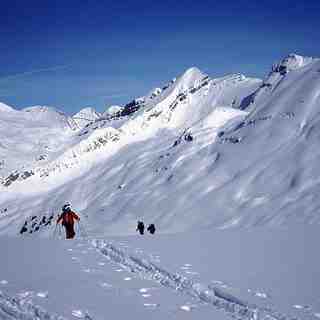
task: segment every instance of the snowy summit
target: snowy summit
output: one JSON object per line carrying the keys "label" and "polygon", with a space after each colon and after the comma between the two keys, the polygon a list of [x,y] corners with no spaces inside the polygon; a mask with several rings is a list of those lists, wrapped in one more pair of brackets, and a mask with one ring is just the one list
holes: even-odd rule
{"label": "snowy summit", "polygon": [[88,107],[81,110],[72,117],[72,118],[75,122],[79,128],[82,128],[89,124],[93,122],[101,116],[97,111],[90,107]]}

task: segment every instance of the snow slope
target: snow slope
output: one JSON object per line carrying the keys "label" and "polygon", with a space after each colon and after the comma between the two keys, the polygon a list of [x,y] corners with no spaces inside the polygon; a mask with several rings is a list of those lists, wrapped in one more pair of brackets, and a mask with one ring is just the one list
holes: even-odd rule
{"label": "snow slope", "polygon": [[319,318],[319,260],[315,252],[319,236],[317,228],[308,228],[304,229],[293,229],[285,231],[265,230],[258,229],[245,232],[241,230],[221,231],[206,231],[181,234],[133,236],[98,239],[80,239],[73,241],[61,241],[49,239],[38,241],[34,238],[22,241],[18,239],[1,237],[0,242],[0,249],[6,260],[0,266],[0,316],[5,319],[34,319],[36,314],[41,319],[57,319],[57,315],[69,319],[104,319],[108,318],[127,319],[205,319],[212,318],[225,319],[236,318],[241,320],[250,319],[298,320]]}
{"label": "snow slope", "polygon": [[189,69],[180,77],[152,95],[148,94],[125,105],[119,114],[110,118],[101,117],[81,130],[67,135],[60,133],[59,150],[49,161],[30,166],[33,174],[25,179],[17,179],[8,186],[1,185],[0,207],[6,210],[6,217],[0,220],[1,232],[16,234],[25,220],[35,212],[58,212],[65,201],[70,201],[77,210],[90,216],[89,231],[95,234],[130,234],[134,232],[137,219],[156,222],[161,232],[174,232],[209,227],[228,228],[238,226],[282,225],[319,222],[317,189],[319,166],[317,147],[319,122],[319,60],[290,55],[274,67],[264,81],[248,78],[237,74],[215,79],[209,77],[196,68]]}
{"label": "snow slope", "polygon": [[0,108],[0,134],[1,138],[0,145],[0,174],[0,179],[6,177],[10,173],[17,171],[31,171],[34,165],[41,162],[47,162],[51,157],[54,158],[56,154],[67,148],[66,141],[75,128],[75,124],[72,119],[56,109],[49,107],[31,107],[18,111],[11,108]]}
{"label": "snow slope", "polygon": [[117,105],[113,105],[108,108],[107,109],[104,113],[103,111],[102,117],[107,118],[111,116],[113,116],[122,111],[123,109],[123,107]]}
{"label": "snow slope", "polygon": [[[0,266],[0,319],[87,319],[206,319],[210,318],[248,320],[316,320],[320,318],[319,259],[317,254],[319,213],[319,151],[320,60],[291,54],[274,66],[264,80],[253,79],[237,74],[219,78],[210,78],[194,67],[166,85],[94,119],[79,129],[73,119],[51,108],[35,107],[20,111],[0,105],[0,247],[2,260]],[[82,219],[76,226],[77,235],[75,241],[58,241],[64,238],[63,232],[55,222],[62,206],[68,200]],[[156,224],[156,234],[135,235],[137,219]]]}

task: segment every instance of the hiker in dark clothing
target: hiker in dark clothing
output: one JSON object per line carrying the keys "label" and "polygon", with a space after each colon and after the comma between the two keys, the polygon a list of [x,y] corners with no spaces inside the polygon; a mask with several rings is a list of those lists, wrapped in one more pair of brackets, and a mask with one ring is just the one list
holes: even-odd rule
{"label": "hiker in dark clothing", "polygon": [[136,231],[139,231],[140,234],[143,235],[144,233],[144,223],[142,221],[138,221],[138,222],[137,226]]}
{"label": "hiker in dark clothing", "polygon": [[57,220],[57,224],[61,222],[62,224],[63,227],[64,225],[66,232],[66,239],[70,239],[74,238],[75,234],[74,227],[74,222],[75,220],[78,221],[80,220],[79,216],[74,212],[71,209],[71,208],[70,204],[67,204],[62,207],[62,212],[58,219]]}
{"label": "hiker in dark clothing", "polygon": [[150,224],[147,229],[151,234],[154,234],[156,229],[155,230],[155,225],[154,224]]}

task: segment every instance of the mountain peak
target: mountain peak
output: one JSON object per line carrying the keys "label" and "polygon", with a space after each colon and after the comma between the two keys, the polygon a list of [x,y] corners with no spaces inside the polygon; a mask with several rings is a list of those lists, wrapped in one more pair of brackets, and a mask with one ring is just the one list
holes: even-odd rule
{"label": "mountain peak", "polygon": [[82,109],[71,118],[76,122],[76,123],[79,128],[81,128],[85,126],[89,123],[94,121],[99,118],[100,118],[101,115],[93,108],[91,107],[86,107]]}
{"label": "mountain peak", "polygon": [[273,71],[278,72],[284,72],[284,73],[295,70],[299,69],[309,64],[315,60],[311,57],[300,56],[300,55],[293,53],[291,53],[281,60],[280,62],[273,65]]}
{"label": "mountain peak", "polygon": [[60,111],[53,107],[48,106],[36,105],[34,106],[32,106],[24,108],[20,111],[26,112],[37,113],[55,113],[64,114],[64,113]]}
{"label": "mountain peak", "polygon": [[95,109],[92,107],[86,107],[82,109],[77,113],[97,113]]}
{"label": "mountain peak", "polygon": [[11,107],[5,104],[0,102],[0,111],[13,111],[15,110]]}
{"label": "mountain peak", "polygon": [[37,105],[39,106],[33,106],[25,108],[20,111],[24,114],[27,119],[34,121],[40,121],[44,123],[50,127],[54,126],[66,129],[66,128],[74,130],[76,126],[72,118],[68,116],[63,112],[53,107],[47,106]]}
{"label": "mountain peak", "polygon": [[103,114],[103,116],[108,116],[115,115],[117,113],[121,112],[123,109],[124,108],[118,105],[111,105],[111,106],[106,109],[106,110]]}
{"label": "mountain peak", "polygon": [[200,79],[206,76],[201,70],[196,67],[189,67],[184,73],[181,78],[195,78]]}
{"label": "mountain peak", "polygon": [[192,67],[188,69],[177,79],[177,81],[175,83],[176,87],[182,90],[186,90],[192,87],[197,86],[195,85],[203,79],[203,78],[207,77],[207,75],[199,70],[197,67]]}

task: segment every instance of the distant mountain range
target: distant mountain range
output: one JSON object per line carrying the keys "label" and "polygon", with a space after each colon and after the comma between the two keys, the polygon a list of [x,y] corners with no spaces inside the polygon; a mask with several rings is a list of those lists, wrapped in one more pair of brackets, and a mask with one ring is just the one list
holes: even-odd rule
{"label": "distant mountain range", "polygon": [[[320,152],[318,147],[320,135],[320,60],[291,54],[272,66],[269,74],[262,80],[235,74],[219,78],[210,77],[196,68],[188,69],[185,73],[162,88],[152,89],[146,96],[138,98],[122,106],[111,106],[102,115],[89,106],[71,117],[51,107],[35,106],[19,111],[0,103],[0,233],[17,233],[24,221],[34,214],[58,212],[65,201],[71,202],[75,209],[87,217],[88,230],[97,234],[131,234],[138,219],[154,222],[162,232],[173,232],[199,228],[218,227],[286,226],[298,223],[319,223]],[[49,232],[42,228],[40,234],[45,235]]]}

